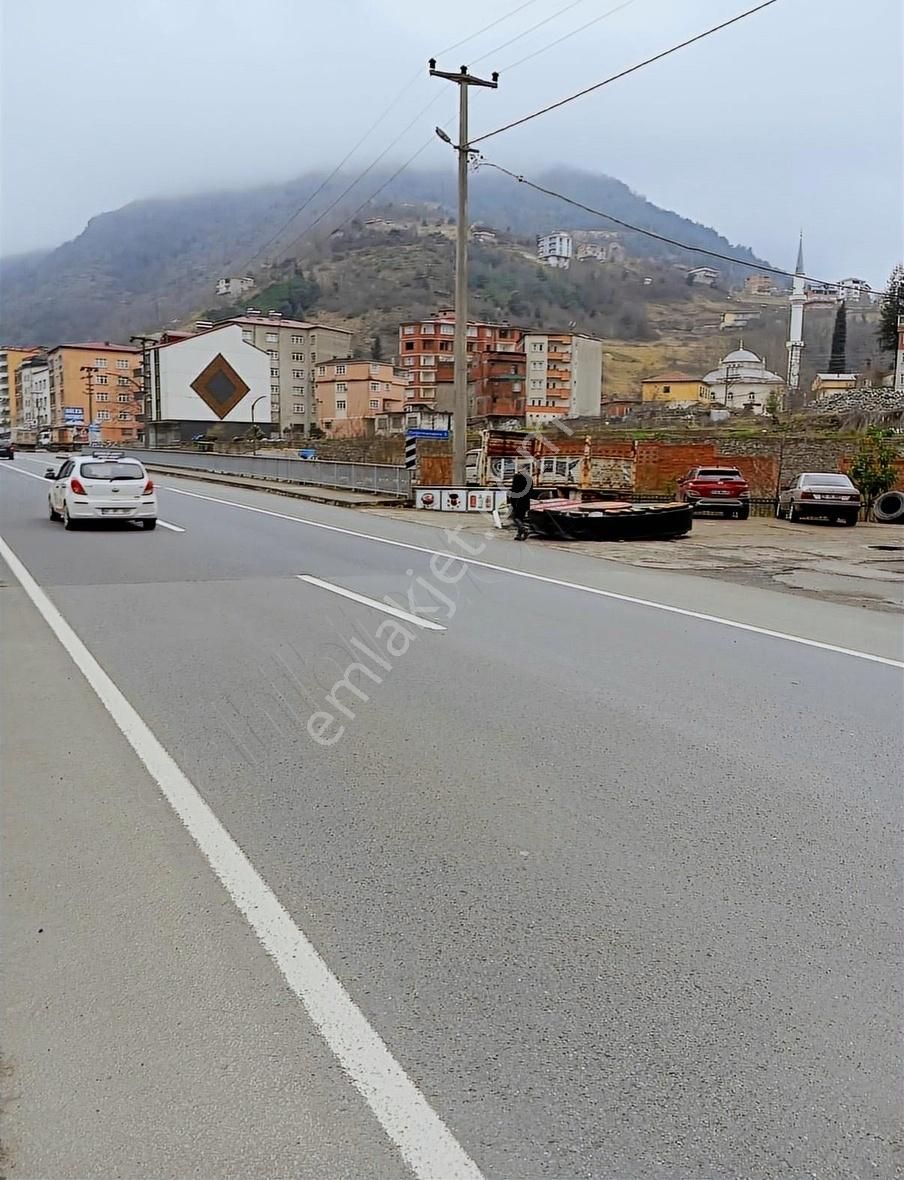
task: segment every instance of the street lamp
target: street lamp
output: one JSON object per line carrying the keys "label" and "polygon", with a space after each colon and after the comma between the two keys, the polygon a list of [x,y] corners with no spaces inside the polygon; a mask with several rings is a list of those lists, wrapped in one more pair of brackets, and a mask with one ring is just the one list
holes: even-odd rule
{"label": "street lamp", "polygon": [[257,444],[257,435],[255,423],[255,406],[261,401],[266,399],[269,395],[261,395],[252,402],[251,409],[252,439],[253,454],[256,454]]}

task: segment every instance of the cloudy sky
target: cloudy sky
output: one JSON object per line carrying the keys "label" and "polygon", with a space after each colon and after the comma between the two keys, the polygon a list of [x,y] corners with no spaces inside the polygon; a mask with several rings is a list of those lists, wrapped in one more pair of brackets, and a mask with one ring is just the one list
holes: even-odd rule
{"label": "cloudy sky", "polygon": [[[0,246],[4,254],[56,244],[79,233],[89,217],[137,198],[283,179],[311,168],[336,165],[394,99],[399,98],[348,163],[359,171],[398,137],[385,160],[406,160],[454,110],[453,87],[426,77],[426,58],[436,53],[442,66],[501,71],[500,89],[475,95],[471,128],[474,136],[624,68],[753,5],[753,0],[460,0],[444,4],[410,0],[10,0],[2,0],[2,146]],[[706,223],[780,265],[793,263],[798,229],[805,229],[807,270],[820,277],[863,276],[878,286],[902,254],[902,0],[778,0],[772,7],[527,126],[482,144],[487,157],[529,173],[559,162],[614,175],[659,204]],[[437,141],[426,148],[417,164],[453,167],[448,150]]]}

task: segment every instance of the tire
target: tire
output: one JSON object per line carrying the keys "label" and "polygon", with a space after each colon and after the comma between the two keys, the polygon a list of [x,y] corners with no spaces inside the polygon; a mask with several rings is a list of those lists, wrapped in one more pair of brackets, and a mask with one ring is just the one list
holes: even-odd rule
{"label": "tire", "polygon": [[780,504],[781,503],[777,503],[775,507],[775,513],[774,511],[775,518],[781,520],[785,519],[785,513]]}
{"label": "tire", "polygon": [[741,507],[738,511],[737,515],[739,520],[748,520],[750,513],[750,505],[746,505]]}
{"label": "tire", "polygon": [[54,522],[58,522],[62,519],[59,513],[53,508],[52,504],[49,503],[49,517],[50,521]]}
{"label": "tire", "polygon": [[857,525],[859,516],[859,513],[849,513],[842,517],[842,523],[847,526],[852,527]]}
{"label": "tire", "polygon": [[157,525],[157,519],[146,519],[142,521],[143,528],[146,530],[152,530],[156,529]]}
{"label": "tire", "polygon": [[800,516],[798,510],[792,501],[788,507],[787,520],[792,523],[796,523],[800,521]]}
{"label": "tire", "polygon": [[68,531],[73,531],[77,528],[77,524],[71,517],[69,513],[68,508],[64,506],[63,517],[64,529]]}
{"label": "tire", "polygon": [[889,491],[880,495],[873,504],[872,513],[874,520],[883,523],[904,523],[904,493],[897,491]]}

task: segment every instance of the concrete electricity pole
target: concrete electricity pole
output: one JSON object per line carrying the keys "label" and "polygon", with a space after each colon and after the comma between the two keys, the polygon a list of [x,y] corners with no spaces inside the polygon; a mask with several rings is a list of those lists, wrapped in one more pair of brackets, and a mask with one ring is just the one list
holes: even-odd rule
{"label": "concrete electricity pole", "polygon": [[[467,305],[468,287],[467,255],[468,235],[468,167],[470,150],[468,127],[468,93],[471,86],[496,88],[498,84],[498,72],[493,72],[489,81],[469,74],[467,66],[462,65],[457,73],[436,70],[436,59],[429,59],[429,75],[455,82],[459,87],[459,123],[458,144],[455,148],[458,154],[458,201],[455,291],[453,426],[453,485],[464,486],[466,481],[467,426],[468,416],[468,367],[467,344],[468,309]],[[446,142],[451,142],[445,133],[438,127],[437,132]]]}
{"label": "concrete electricity pole", "polygon": [[93,411],[94,399],[94,385],[93,387],[94,376],[98,371],[97,366],[88,365],[80,367],[80,371],[86,375],[87,396],[88,404],[87,438],[90,446],[93,432],[94,413]]}

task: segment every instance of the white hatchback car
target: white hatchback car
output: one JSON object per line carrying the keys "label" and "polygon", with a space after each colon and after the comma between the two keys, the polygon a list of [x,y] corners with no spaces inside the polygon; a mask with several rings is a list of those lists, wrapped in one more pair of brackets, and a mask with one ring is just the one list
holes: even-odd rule
{"label": "white hatchback car", "polygon": [[157,499],[153,483],[142,464],[136,459],[119,454],[107,452],[68,457],[58,469],[48,468],[44,477],[53,481],[48,495],[50,520],[62,520],[66,529],[72,529],[82,522],[119,519],[140,521],[145,529],[155,529],[157,522]]}

